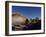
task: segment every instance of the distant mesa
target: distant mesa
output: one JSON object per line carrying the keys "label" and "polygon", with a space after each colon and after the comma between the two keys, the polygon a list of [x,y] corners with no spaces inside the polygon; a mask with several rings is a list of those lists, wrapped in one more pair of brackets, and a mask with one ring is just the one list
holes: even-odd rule
{"label": "distant mesa", "polygon": [[18,12],[14,13],[16,12],[12,13],[12,16],[23,17],[24,18],[28,18],[22,14]]}
{"label": "distant mesa", "polygon": [[23,16],[21,14],[17,13],[13,14],[11,15],[13,16]]}
{"label": "distant mesa", "polygon": [[21,14],[19,13],[16,13],[12,14],[12,23],[15,24],[21,24],[25,23],[25,22],[27,18]]}

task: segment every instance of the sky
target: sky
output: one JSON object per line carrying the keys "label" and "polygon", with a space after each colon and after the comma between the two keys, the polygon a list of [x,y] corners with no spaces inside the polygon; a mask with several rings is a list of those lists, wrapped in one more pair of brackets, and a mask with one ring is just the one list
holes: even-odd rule
{"label": "sky", "polygon": [[21,6],[12,6],[12,13],[16,12],[14,13],[19,12],[21,15],[22,13],[25,17],[32,18],[38,17],[41,18],[41,7],[33,7]]}

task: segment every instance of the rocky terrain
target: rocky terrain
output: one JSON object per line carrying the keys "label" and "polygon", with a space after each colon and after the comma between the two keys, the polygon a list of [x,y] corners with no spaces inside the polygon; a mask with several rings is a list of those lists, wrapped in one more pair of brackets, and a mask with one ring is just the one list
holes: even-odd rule
{"label": "rocky terrain", "polygon": [[24,16],[20,14],[16,13],[17,14],[12,14],[12,29],[13,31],[20,30],[36,30],[41,29],[41,20],[37,19],[39,18],[35,19],[33,19],[27,20],[29,19]]}

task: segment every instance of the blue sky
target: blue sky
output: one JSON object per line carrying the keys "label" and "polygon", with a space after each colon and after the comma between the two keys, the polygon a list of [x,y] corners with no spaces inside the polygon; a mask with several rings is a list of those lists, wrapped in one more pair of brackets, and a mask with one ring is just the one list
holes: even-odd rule
{"label": "blue sky", "polygon": [[12,12],[15,13],[13,12],[18,12],[29,18],[33,18],[37,17],[41,18],[41,7],[32,7],[20,6],[12,6]]}

